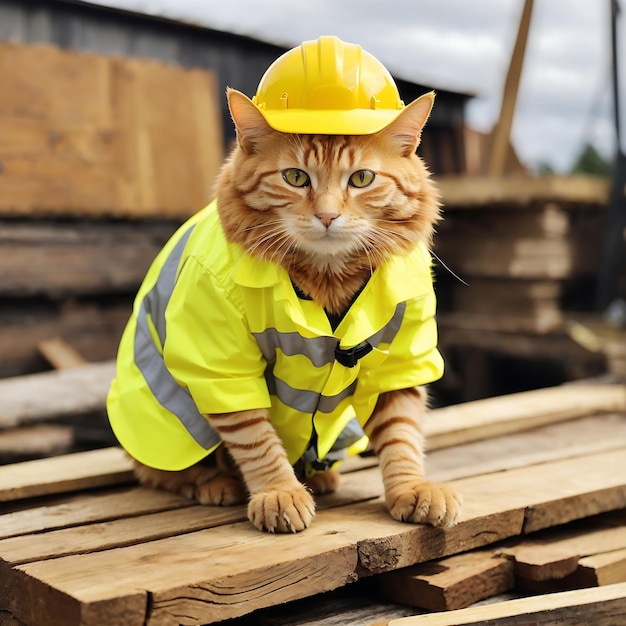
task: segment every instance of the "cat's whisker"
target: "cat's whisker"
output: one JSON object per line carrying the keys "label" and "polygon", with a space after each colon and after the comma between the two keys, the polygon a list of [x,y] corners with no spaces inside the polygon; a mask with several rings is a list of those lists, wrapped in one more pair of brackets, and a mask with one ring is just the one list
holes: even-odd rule
{"label": "cat's whisker", "polygon": [[[278,261],[279,264],[285,266],[287,257],[292,251],[294,246],[294,242],[291,237],[285,236],[283,241],[281,245],[282,245],[283,249],[282,255]],[[298,242],[296,239],[295,244],[297,247]]]}
{"label": "cat's whisker", "polygon": [[360,241],[357,251],[362,251],[365,255],[367,259],[369,266],[370,273],[370,277],[374,274],[374,266],[370,252],[370,247],[368,246],[366,241]]}
{"label": "cat's whisker", "polygon": [[379,230],[374,232],[375,236],[379,238],[377,242],[384,245],[390,249],[398,245],[399,241],[400,240],[412,245],[416,244],[415,236],[402,232],[379,229]]}
{"label": "cat's whisker", "polygon": [[266,228],[269,226],[271,226],[282,223],[282,220],[274,220],[276,221],[266,222],[249,226],[243,229],[243,232],[249,232],[256,229],[262,228]]}
{"label": "cat's whisker", "polygon": [[274,233],[271,237],[266,237],[250,250],[253,252],[261,245],[269,241],[269,243],[263,252],[262,256],[270,258],[277,262],[279,258],[282,263],[291,249],[292,238],[289,234],[283,231]]}
{"label": "cat's whisker", "polygon": [[380,218],[370,218],[370,222],[371,221],[375,223],[388,224],[399,224],[412,223],[414,220],[411,218],[400,219]]}
{"label": "cat's whisker", "polygon": [[285,236],[280,231],[267,233],[261,237],[248,247],[248,252],[253,256],[261,249],[265,246],[265,252],[260,256],[266,256],[266,252],[270,250],[278,241],[277,237]]}

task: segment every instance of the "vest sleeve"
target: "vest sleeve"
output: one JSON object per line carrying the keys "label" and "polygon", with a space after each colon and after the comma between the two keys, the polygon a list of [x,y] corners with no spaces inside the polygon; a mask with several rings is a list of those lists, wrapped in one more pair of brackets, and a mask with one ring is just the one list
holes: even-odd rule
{"label": "vest sleeve", "polygon": [[379,395],[383,392],[423,385],[439,379],[443,374],[444,367],[443,360],[437,348],[437,330],[435,318],[436,300],[433,289],[426,296],[408,301],[400,329],[388,347],[388,357],[376,368],[363,368],[359,376],[359,380],[354,399],[354,407],[362,424],[368,419],[374,408]]}
{"label": "vest sleeve", "polygon": [[166,310],[166,337],[163,348],[163,355],[166,366],[178,383],[188,389],[200,412],[204,414],[229,412],[270,407],[271,403],[264,376],[266,364],[256,342],[249,331],[243,313],[234,302],[233,294],[194,258],[190,256],[181,270]]}

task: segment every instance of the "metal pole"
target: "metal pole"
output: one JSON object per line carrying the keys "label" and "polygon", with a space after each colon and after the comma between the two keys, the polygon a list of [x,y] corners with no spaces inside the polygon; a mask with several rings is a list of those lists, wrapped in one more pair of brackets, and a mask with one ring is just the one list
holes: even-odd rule
{"label": "metal pole", "polygon": [[608,207],[602,256],[598,273],[595,302],[595,310],[604,311],[614,298],[618,297],[617,288],[620,273],[623,267],[626,242],[626,155],[621,144],[621,133],[619,87],[619,62],[618,21],[620,14],[620,8],[617,0],[611,0],[612,85],[613,89],[614,123],[616,134],[617,148],[613,171],[611,195]]}

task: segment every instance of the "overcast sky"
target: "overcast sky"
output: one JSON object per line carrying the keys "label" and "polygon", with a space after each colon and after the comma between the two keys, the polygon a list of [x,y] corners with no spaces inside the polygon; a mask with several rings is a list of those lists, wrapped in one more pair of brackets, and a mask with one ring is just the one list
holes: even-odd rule
{"label": "overcast sky", "polygon": [[[203,24],[211,28],[243,34],[289,47],[324,34],[334,34],[347,41],[360,44],[379,59],[397,76],[436,87],[478,94],[467,107],[468,125],[483,131],[490,130],[498,116],[502,89],[521,14],[523,0],[100,0],[100,3]],[[512,140],[523,162],[532,167],[547,161],[559,172],[569,169],[585,143],[590,140],[605,156],[611,158],[615,149],[610,82],[610,0],[535,0],[530,33],[512,133]],[[625,59],[621,69],[622,109],[626,109],[626,37],[622,37],[621,57]],[[626,33],[626,2],[621,0],[623,10],[621,31]]]}

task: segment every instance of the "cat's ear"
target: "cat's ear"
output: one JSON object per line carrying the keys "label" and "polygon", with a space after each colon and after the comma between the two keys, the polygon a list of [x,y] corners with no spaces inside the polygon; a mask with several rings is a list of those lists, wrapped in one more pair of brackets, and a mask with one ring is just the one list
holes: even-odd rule
{"label": "cat's ear", "polygon": [[247,96],[240,92],[231,88],[227,88],[227,97],[229,109],[236,128],[238,141],[243,150],[250,153],[254,152],[259,140],[267,136],[275,131],[270,127],[259,110]]}
{"label": "cat's ear", "polygon": [[430,92],[423,95],[404,108],[395,120],[381,131],[377,134],[382,138],[392,144],[394,148],[403,156],[409,156],[415,153],[421,139],[421,132],[430,114],[434,103],[435,93]]}

